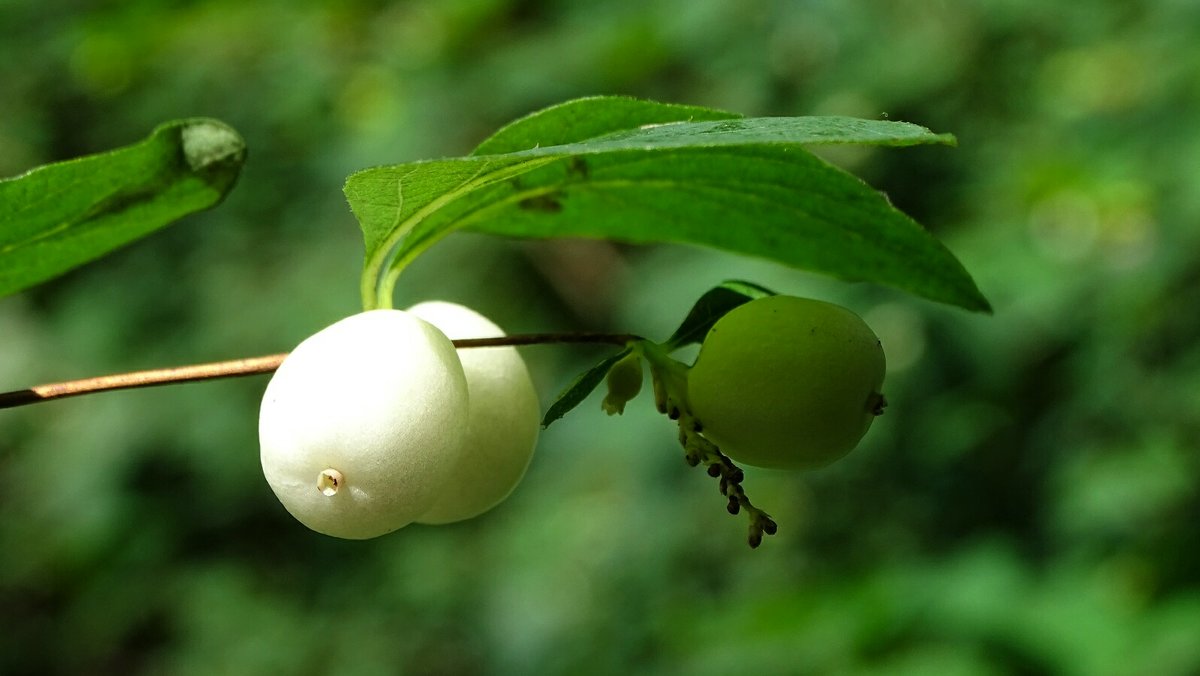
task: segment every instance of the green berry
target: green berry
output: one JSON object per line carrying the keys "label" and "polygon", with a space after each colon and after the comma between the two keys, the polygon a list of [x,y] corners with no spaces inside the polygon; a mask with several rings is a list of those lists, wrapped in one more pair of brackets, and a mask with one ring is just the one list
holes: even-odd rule
{"label": "green berry", "polygon": [[787,296],[771,296],[743,304],[723,316],[709,331],[688,377],[688,404],[707,437],[732,459],[754,466],[783,469],[819,468],[844,456],[856,446],[883,407],[881,389],[885,371],[885,358],[879,339],[858,315],[843,307],[826,302]]}

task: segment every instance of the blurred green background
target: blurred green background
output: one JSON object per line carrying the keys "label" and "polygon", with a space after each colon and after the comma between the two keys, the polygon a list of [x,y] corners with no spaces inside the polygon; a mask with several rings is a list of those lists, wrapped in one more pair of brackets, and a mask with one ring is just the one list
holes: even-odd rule
{"label": "blurred green background", "polygon": [[[682,247],[636,248],[582,241],[522,242],[456,234],[424,256],[400,281],[398,304],[439,297],[471,304],[510,330],[622,330],[663,338],[702,291],[728,277],[842,302],[866,316],[889,350],[888,409],[854,455],[809,475],[748,470],[747,493],[781,524],[757,552],[745,548],[745,519],[728,517],[712,480],[683,464],[672,426],[640,398],[621,419],[602,415],[598,396],[543,434],[531,471],[511,500],[479,519],[450,527],[412,527],[370,542],[344,542],[311,533],[284,513],[260,475],[255,422],[265,377],[108,394],[0,412],[0,672],[7,674],[932,674],[1200,674],[1200,4],[1187,0],[1149,2],[729,0],[552,0],[115,2],[0,0],[0,175],[136,141],[163,119],[206,114],[232,123],[249,141],[250,161],[228,202],[58,280],[0,302],[0,390],[96,374],[277,352],[359,307],[360,234],[339,190],[346,174],[365,166],[464,153],[504,121],[580,94],[621,93],[764,115],[837,114],[907,120],[959,135],[960,147],[825,152],[934,231],[964,262],[997,309],[991,318],[931,304],[885,288],[847,285],[753,260]],[[544,403],[602,351],[565,345],[526,348]]]}

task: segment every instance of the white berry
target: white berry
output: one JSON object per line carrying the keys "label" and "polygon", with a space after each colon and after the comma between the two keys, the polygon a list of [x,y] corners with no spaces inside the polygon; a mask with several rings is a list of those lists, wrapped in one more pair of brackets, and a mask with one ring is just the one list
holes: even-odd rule
{"label": "white berry", "polygon": [[[469,419],[463,454],[442,489],[432,508],[418,519],[420,523],[443,524],[471,518],[489,510],[508,497],[522,478],[529,464],[537,441],[540,424],[540,408],[538,398],[527,368],[520,354],[512,347],[472,347],[458,350],[466,377],[469,395]],[[447,302],[431,301],[412,306],[408,311],[436,326],[452,339],[502,337],[505,333],[488,319],[467,307]]]}
{"label": "white berry", "polygon": [[467,381],[454,346],[444,334],[415,315],[396,310],[373,310],[343,319],[303,341],[283,362],[267,386],[260,412],[261,461],[265,477],[284,507],[296,518],[314,531],[342,538],[365,539],[388,533],[411,523],[431,508],[462,454],[468,416]]}

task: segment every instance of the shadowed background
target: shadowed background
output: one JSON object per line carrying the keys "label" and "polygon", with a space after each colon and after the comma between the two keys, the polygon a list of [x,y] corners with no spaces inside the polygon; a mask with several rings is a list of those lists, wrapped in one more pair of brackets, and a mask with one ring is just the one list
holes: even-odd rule
{"label": "shadowed background", "polygon": [[[465,153],[503,122],[569,97],[612,92],[762,115],[838,114],[912,121],[959,137],[960,148],[830,149],[823,156],[869,180],[961,257],[997,310],[994,317],[972,315],[883,288],[848,285],[744,258],[683,247],[632,247],[584,241],[519,242],[458,233],[425,254],[400,280],[398,306],[434,297],[471,304],[510,331],[615,330],[665,338],[700,292],[727,278],[745,278],[784,292],[840,301],[866,317],[889,353],[888,412],[847,460],[809,475],[747,470],[746,491],[781,524],[757,552],[745,548],[745,519],[729,517],[711,479],[685,465],[672,428],[644,393],[620,419],[603,416],[596,396],[544,433],[528,477],[508,502],[477,520],[448,527],[413,527],[364,543],[314,535],[286,515],[260,475],[255,422],[265,377],[107,394],[0,412],[0,672],[51,674],[584,674],[588,673],[1189,674],[1200,671],[1200,312],[1200,47],[1200,6],[1190,2],[840,2],[767,0],[342,2],[0,2],[0,176],[138,140],[164,119],[208,114],[230,123],[247,138],[251,159],[226,203],[51,283],[0,301],[0,391],[88,375],[278,352],[359,307],[360,234],[340,192],[346,174],[367,166]],[[544,402],[605,352],[576,346],[524,348]]]}

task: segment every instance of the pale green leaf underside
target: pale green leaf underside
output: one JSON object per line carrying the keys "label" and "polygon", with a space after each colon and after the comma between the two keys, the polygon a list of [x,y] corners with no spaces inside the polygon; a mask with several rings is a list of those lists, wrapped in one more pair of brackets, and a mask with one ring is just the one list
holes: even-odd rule
{"label": "pale green leaf underside", "polygon": [[[763,258],[849,280],[887,284],[927,298],[976,310],[987,310],[987,304],[964,269],[945,247],[863,182],[812,155],[802,146],[820,143],[860,143],[886,145],[952,142],[952,138],[907,123],[841,118],[741,118],[644,124],[615,132],[613,124],[630,124],[631,116],[593,127],[606,133],[584,141],[571,140],[570,127],[550,124],[559,118],[544,111],[511,125],[484,143],[481,150],[511,149],[543,137],[566,142],[510,152],[380,167],[351,175],[345,193],[362,226],[368,251],[363,290],[365,305],[387,305],[398,271],[443,235],[460,228],[513,237],[593,237],[636,243],[667,242],[705,246]],[[613,105],[612,99],[591,99],[566,107],[576,118],[587,105],[602,111]],[[680,107],[674,113],[694,120],[702,109]],[[669,118],[667,107],[652,103],[648,110]],[[620,98],[622,110],[631,108],[630,100]]]}
{"label": "pale green leaf underside", "polygon": [[542,109],[508,124],[483,142],[473,151],[472,155],[499,154],[522,151],[541,146],[554,146],[574,143],[651,124],[731,119],[740,118],[739,114],[708,108],[664,103],[617,96],[599,96],[571,100]]}
{"label": "pale green leaf underside", "polygon": [[221,201],[235,183],[246,154],[244,141],[233,129],[214,119],[185,119],[161,125],[144,141],[112,151],[40,167],[16,177],[0,181],[0,296],[16,292],[56,276],[148,234],[188,214],[214,206]]}

